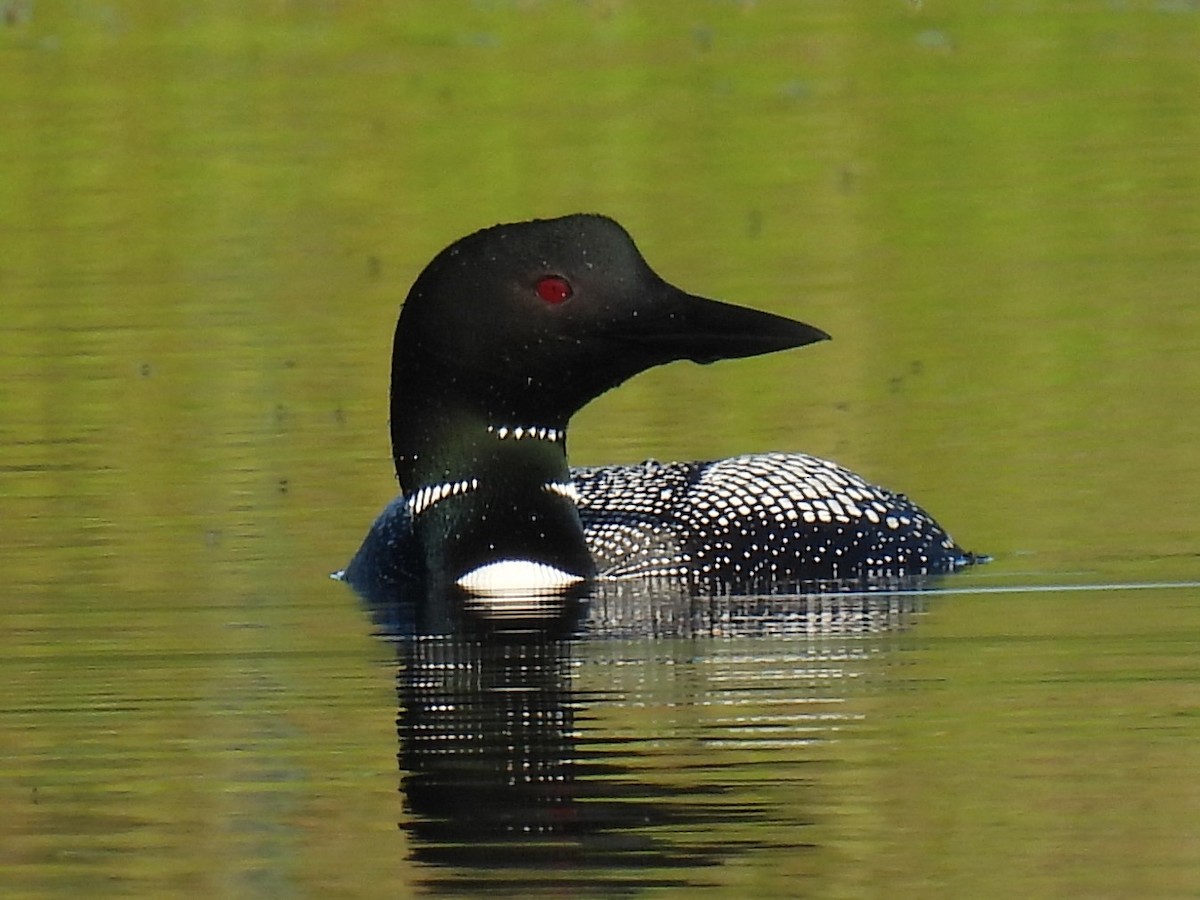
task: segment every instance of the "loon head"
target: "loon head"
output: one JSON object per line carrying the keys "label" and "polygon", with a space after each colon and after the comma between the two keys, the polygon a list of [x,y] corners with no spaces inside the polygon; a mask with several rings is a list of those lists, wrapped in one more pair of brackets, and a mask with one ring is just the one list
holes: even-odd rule
{"label": "loon head", "polygon": [[564,427],[568,418],[591,400],[639,372],[670,361],[687,359],[702,363],[796,347],[828,338],[822,330],[784,317],[695,296],[669,284],[650,268],[625,230],[613,220],[597,215],[572,216],[493,226],[461,239],[437,255],[414,283],[397,323],[393,354],[393,442],[409,427],[408,412],[418,406],[466,407],[499,423]]}

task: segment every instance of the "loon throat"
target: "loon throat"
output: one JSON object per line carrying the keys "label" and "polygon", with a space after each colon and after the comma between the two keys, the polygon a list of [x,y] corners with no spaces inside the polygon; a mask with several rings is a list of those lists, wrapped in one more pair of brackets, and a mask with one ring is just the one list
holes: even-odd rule
{"label": "loon throat", "polygon": [[704,363],[796,348],[829,338],[822,330],[787,317],[692,295],[656,275],[622,227],[603,216],[576,215],[490,227],[457,241],[437,255],[414,282],[396,323],[391,372],[391,437],[396,472],[405,493],[383,511],[344,575],[362,593],[377,594],[411,582],[451,585],[477,596],[564,592],[595,578],[668,577],[733,589],[786,580],[881,578],[947,572],[983,559],[963,551],[930,516],[910,501],[832,463],[797,453],[761,454],[707,462],[569,469],[565,437],[570,417],[594,398],[646,369],[681,359]]}
{"label": "loon throat", "polygon": [[[411,459],[397,459],[397,470],[408,489],[404,496],[413,541],[423,569],[435,583],[452,584],[478,596],[506,596],[523,591],[539,594],[565,591],[595,576],[595,566],[585,539],[577,507],[578,497],[570,478],[565,451],[565,427],[531,423],[527,420],[504,418],[501,425],[455,420],[433,422],[421,433],[425,444]],[[406,426],[419,429],[422,419],[411,415]],[[431,436],[440,436],[440,443],[427,440]]]}

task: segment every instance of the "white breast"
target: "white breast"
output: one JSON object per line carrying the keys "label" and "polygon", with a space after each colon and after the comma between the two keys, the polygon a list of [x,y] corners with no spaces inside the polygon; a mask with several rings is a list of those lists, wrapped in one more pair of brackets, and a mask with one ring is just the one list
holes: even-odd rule
{"label": "white breast", "polygon": [[486,564],[466,573],[457,580],[458,585],[471,593],[482,596],[502,596],[515,594],[560,592],[583,581],[583,577],[544,563],[519,559],[507,559]]}

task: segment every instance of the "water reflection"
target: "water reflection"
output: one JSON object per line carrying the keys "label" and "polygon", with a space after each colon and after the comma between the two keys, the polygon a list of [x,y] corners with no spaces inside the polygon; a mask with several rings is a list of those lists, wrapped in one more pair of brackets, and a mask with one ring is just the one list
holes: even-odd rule
{"label": "water reflection", "polygon": [[[370,605],[376,624],[397,646],[398,737],[404,821],[414,859],[430,867],[426,886],[435,892],[485,888],[500,891],[602,887],[605,893],[651,886],[709,883],[711,867],[775,846],[792,854],[810,845],[802,829],[815,817],[805,800],[814,788],[813,771],[771,767],[772,757],[792,768],[805,762],[805,751],[845,724],[845,713],[829,713],[851,676],[876,650],[862,638],[907,626],[922,602],[919,595],[886,593],[701,598],[683,591],[652,593],[644,583],[604,587],[541,620],[463,614],[462,596],[426,597],[404,609],[394,602]],[[727,710],[693,728],[651,715],[650,724],[615,733],[599,724],[614,708]],[[756,788],[765,771],[773,788],[793,780],[786,807]],[[754,750],[754,762],[721,758],[730,747]],[[771,636],[790,635],[784,659]],[[414,607],[439,612],[414,618]],[[639,672],[632,685],[619,672]],[[681,676],[708,667],[702,678]]]}
{"label": "water reflection", "polygon": [[475,596],[455,586],[435,590],[416,581],[384,584],[373,582],[352,585],[367,606],[380,634],[389,637],[437,637],[534,634],[569,639],[746,636],[767,634],[860,635],[892,631],[907,626],[924,605],[927,590],[941,584],[941,576],[918,576],[880,581],[816,581],[776,585],[771,593],[726,593],[706,591],[680,582],[635,579],[603,581],[556,594]]}
{"label": "water reflection", "polygon": [[[432,881],[448,880],[460,889],[465,881],[527,881],[531,872],[554,873],[554,882],[627,880],[638,870],[680,870],[715,864],[724,854],[721,847],[703,839],[668,840],[654,832],[667,825],[678,834],[710,832],[713,821],[752,814],[688,790],[685,802],[637,783],[637,751],[629,748],[618,754],[590,747],[576,729],[576,718],[584,714],[589,702],[573,689],[571,643],[528,636],[519,639],[483,640],[439,638],[406,642],[400,655],[398,728],[403,797],[416,860],[449,869]],[[638,884],[678,881],[661,875],[636,879]]]}

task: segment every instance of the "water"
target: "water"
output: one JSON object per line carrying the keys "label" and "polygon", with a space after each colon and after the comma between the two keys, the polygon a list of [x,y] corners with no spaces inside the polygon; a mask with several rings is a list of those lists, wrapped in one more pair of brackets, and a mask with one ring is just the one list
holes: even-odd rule
{"label": "water", "polygon": [[[278,4],[246,12],[184,3],[2,4],[0,10],[0,312],[0,516],[6,588],[0,607],[0,892],[7,896],[509,896],[1186,896],[1200,893],[1200,555],[1194,516],[1200,492],[1199,184],[1200,13],[1189,3],[992,4],[964,11],[910,3],[788,4],[438,4]],[[967,547],[997,558],[924,594],[695,602],[613,596],[581,637],[499,642],[401,639],[327,573],[343,565],[392,489],[386,437],[387,355],[396,310],[416,271],[448,241],[487,223],[588,209],[622,220],[658,271],[687,289],[800,317],[833,333],[832,343],[770,358],[647,373],[583,411],[571,433],[572,462],[586,464],[793,448],[831,457],[919,500]]]}

